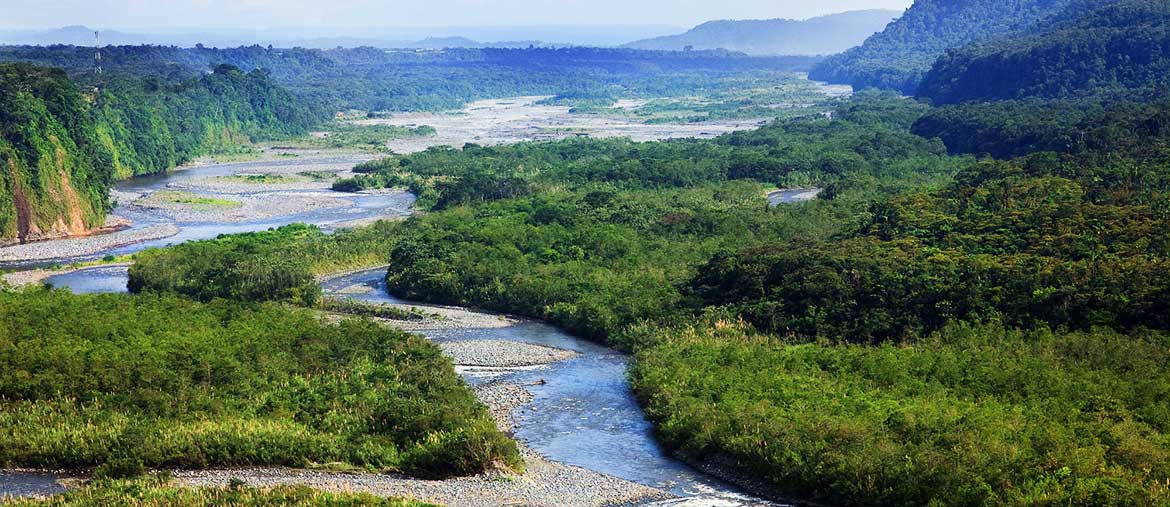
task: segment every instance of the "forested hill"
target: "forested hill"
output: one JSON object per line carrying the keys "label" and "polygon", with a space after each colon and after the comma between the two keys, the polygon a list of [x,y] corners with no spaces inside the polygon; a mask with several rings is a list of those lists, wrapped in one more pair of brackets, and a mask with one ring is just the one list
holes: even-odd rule
{"label": "forested hill", "polygon": [[951,52],[938,60],[919,88],[919,95],[931,99],[937,104],[949,104],[972,100],[995,100],[1031,97],[1054,98],[1075,98],[1093,95],[1132,95],[1136,92],[1155,93],[1170,86],[1170,3],[1163,0],[1125,0],[1093,9],[1076,6],[1069,9],[1042,31],[979,43]]}
{"label": "forested hill", "polygon": [[[267,69],[274,80],[295,95],[303,104],[338,110],[351,108],[371,111],[440,110],[457,108],[471,100],[526,95],[552,95],[579,90],[616,90],[634,94],[645,92],[654,95],[693,89],[720,77],[748,71],[784,71],[807,70],[819,59],[806,56],[756,57],[724,51],[675,52],[593,48],[461,49],[423,51],[365,48],[320,50],[299,48],[286,49],[256,46],[220,49],[203,47],[187,48],[152,46],[112,46],[101,49],[105,67],[138,74],[146,72],[180,74],[203,71],[224,62],[245,69]],[[21,61],[64,68],[75,78],[86,80],[93,66],[93,48],[69,46],[0,46],[0,60]]]}
{"label": "forested hill", "polygon": [[948,50],[979,40],[1022,31],[1061,11],[1075,0],[916,0],[903,16],[889,25],[883,32],[874,35],[859,46],[827,59],[814,67],[810,75],[813,79],[852,85],[856,88],[874,87],[899,91],[908,95],[915,92],[920,81],[937,58]]}
{"label": "forested hill", "polygon": [[875,10],[852,11],[804,20],[779,19],[759,20],[727,20],[711,21],[697,26],[685,33],[635,41],[623,46],[629,48],[655,50],[714,49],[723,49],[761,55],[825,55],[838,53],[860,44],[869,36],[884,29],[887,24],[899,15],[899,11]]}
{"label": "forested hill", "polygon": [[288,92],[273,84],[268,75],[260,70],[246,73],[226,64],[203,76],[174,78],[110,75],[99,100],[87,86],[83,91],[63,71],[19,63],[0,64],[0,193],[0,244],[79,234],[102,224],[109,204],[108,190],[112,181],[135,175],[162,172],[200,154],[222,150],[250,139],[302,133],[322,119],[298,107]]}

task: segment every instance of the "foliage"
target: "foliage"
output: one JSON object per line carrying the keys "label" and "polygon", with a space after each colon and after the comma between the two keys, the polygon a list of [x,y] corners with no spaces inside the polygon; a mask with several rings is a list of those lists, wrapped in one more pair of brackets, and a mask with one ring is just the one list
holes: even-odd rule
{"label": "foliage", "polygon": [[79,468],[104,465],[103,469],[132,471],[141,467],[199,468],[221,466],[344,464],[375,470],[398,470],[430,478],[477,473],[497,462],[522,467],[514,442],[498,432],[486,409],[475,400],[437,347],[423,339],[358,319],[327,325],[310,311],[223,301],[203,304],[170,296],[74,295],[59,291],[34,290],[0,294],[0,433],[0,464],[9,467]]}
{"label": "foliage", "polygon": [[109,205],[107,190],[112,174],[103,170],[95,144],[94,122],[87,112],[86,99],[62,72],[20,64],[0,64],[0,200],[0,241],[35,239],[57,233],[78,232],[100,224]]}
{"label": "foliage", "polygon": [[405,186],[419,196],[419,207],[439,209],[554,190],[566,184],[578,185],[600,183],[635,188],[686,187],[727,180],[748,179],[784,185],[796,179],[802,184],[836,186],[862,174],[880,178],[909,180],[938,168],[943,146],[907,133],[908,124],[924,112],[924,106],[889,95],[864,94],[837,109],[835,122],[818,116],[782,120],[757,130],[731,133],[711,141],[683,140],[639,144],[626,139],[572,139],[551,143],[522,143],[491,148],[470,144],[459,150],[440,146],[415,154],[391,157],[357,166],[358,177],[334,183],[335,190]]}
{"label": "foliage", "polygon": [[918,96],[930,98],[935,104],[953,104],[974,100],[1018,99],[1028,97],[1073,98],[1104,94],[1132,94],[1136,90],[1165,90],[1170,83],[1170,4],[1160,0],[1120,0],[1107,2],[1079,2],[1040,29],[971,45],[949,53],[939,59],[918,88]]}
{"label": "foliage", "polygon": [[63,73],[23,64],[0,64],[0,165],[0,240],[12,239],[25,240],[79,233],[102,224],[109,205],[108,189],[112,181],[136,175],[162,172],[198,155],[225,150],[252,139],[300,134],[319,119],[297,107],[289,94],[272,83],[266,73],[257,70],[246,74],[231,66],[219,66],[211,74],[168,81],[155,77],[113,76],[104,84],[100,96],[83,94]]}
{"label": "foliage", "polygon": [[632,373],[634,387],[665,443],[697,461],[719,458],[795,497],[836,505],[966,506],[973,505],[1170,505],[1170,413],[1164,399],[1170,392],[1170,337],[1154,333],[1124,335],[1108,330],[1062,334],[1041,330],[1026,332],[1008,330],[998,325],[951,325],[920,342],[907,345],[859,346],[789,345],[725,322],[661,331],[643,341],[655,344],[639,352]]}
{"label": "foliage", "polygon": [[100,482],[91,484],[81,489],[46,498],[27,498],[6,500],[5,504],[14,507],[214,507],[226,505],[241,507],[423,507],[430,505],[412,501],[380,498],[365,494],[348,494],[324,492],[304,486],[281,486],[264,490],[240,487],[222,488],[191,488],[172,485],[164,480],[152,477],[144,479]]}
{"label": "foliage", "polygon": [[1143,98],[1134,97],[1118,99],[1095,97],[1050,100],[1037,98],[991,102],[973,102],[933,109],[915,123],[913,131],[921,136],[941,139],[952,153],[988,154],[1000,158],[1007,158],[1045,151],[1080,153],[1125,153],[1141,156],[1164,149],[1170,136],[1170,96],[1162,95]]}
{"label": "foliage", "polygon": [[898,91],[911,96],[934,61],[948,50],[976,41],[1026,31],[1039,22],[1057,13],[1076,0],[1018,0],[1007,2],[1000,0],[917,0],[903,15],[888,25],[885,30],[868,38],[862,45],[830,57],[815,66],[809,74],[812,79],[853,85],[855,89],[872,87]]}
{"label": "foliage", "polygon": [[215,239],[185,243],[163,249],[149,249],[134,255],[134,263],[130,268],[128,286],[132,292],[175,292],[206,302],[219,297],[249,301],[289,301],[312,306],[319,302],[321,293],[316,277],[321,274],[384,264],[398,238],[398,223],[379,221],[372,225],[354,230],[340,230],[328,235],[312,225],[293,224],[268,231],[221,236]]}
{"label": "foliage", "polygon": [[826,336],[861,342],[873,342],[919,335],[939,328],[950,321],[1002,317],[1009,324],[1029,327],[1037,324],[1085,329],[1093,327],[1170,329],[1170,285],[1164,274],[1170,266],[1170,217],[1167,213],[1167,162],[1141,164],[1131,160],[1112,160],[1102,164],[1092,159],[1039,155],[1015,162],[983,162],[959,173],[951,187],[928,194],[913,193],[872,205],[855,237],[823,243],[782,243],[765,245],[712,259],[691,284],[700,305],[726,306],[763,330],[809,337]]}
{"label": "foliage", "polygon": [[316,305],[320,298],[321,290],[305,259],[286,255],[282,249],[296,238],[321,234],[319,230],[310,226],[295,224],[272,231],[222,236],[213,240],[189,242],[165,249],[152,249],[137,254],[129,272],[128,288],[132,293],[149,292],[176,292],[205,302],[217,298],[224,298],[248,301],[293,301],[310,306]]}
{"label": "foliage", "polygon": [[[103,66],[113,71],[142,75],[185,75],[227,64],[244,69],[265,69],[307,108],[329,112],[352,109],[367,111],[405,111],[458,109],[471,100],[516,96],[553,95],[580,89],[619,89],[624,96],[638,97],[687,95],[722,78],[749,71],[797,71],[808,68],[818,58],[802,56],[776,57],[754,57],[723,51],[670,52],[576,47],[512,49],[495,48],[428,51],[397,51],[372,48],[335,49],[269,48],[254,46],[221,49],[200,47],[126,46],[103,48]],[[85,83],[93,82],[92,48],[68,46],[36,47],[0,47],[0,60],[26,61],[63,68]]]}
{"label": "foliage", "polygon": [[[712,141],[637,143],[621,140],[581,140],[491,148],[440,149],[368,164],[358,169],[396,177],[408,171],[424,195],[435,195],[435,208],[447,211],[415,217],[404,222],[390,256],[389,287],[408,299],[459,303],[544,318],[579,334],[599,340],[616,340],[622,327],[641,320],[666,320],[683,308],[680,288],[711,256],[777,237],[823,239],[847,231],[852,215],[864,210],[868,197],[880,189],[892,191],[902,185],[924,185],[945,178],[959,161],[939,156],[937,145],[906,134],[916,103],[873,96],[841,109],[836,120],[793,120],[755,131],[731,134]],[[801,173],[830,186],[832,198],[803,206],[768,209],[762,186],[743,177],[777,181]],[[492,180],[526,181],[529,195],[498,196],[501,186]],[[888,109],[888,118],[877,122],[872,116]]]}

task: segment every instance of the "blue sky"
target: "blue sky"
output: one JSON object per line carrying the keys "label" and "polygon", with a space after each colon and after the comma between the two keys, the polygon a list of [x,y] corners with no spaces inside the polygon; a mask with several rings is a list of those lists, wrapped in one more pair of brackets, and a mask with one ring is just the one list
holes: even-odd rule
{"label": "blue sky", "polygon": [[913,0],[498,0],[87,0],[0,0],[0,26],[8,28],[44,28],[78,24],[106,28],[160,28],[181,27],[218,28],[247,28],[379,26],[390,27],[566,25],[636,25],[659,24],[690,26],[710,19],[803,18],[840,11],[872,8],[905,9]]}

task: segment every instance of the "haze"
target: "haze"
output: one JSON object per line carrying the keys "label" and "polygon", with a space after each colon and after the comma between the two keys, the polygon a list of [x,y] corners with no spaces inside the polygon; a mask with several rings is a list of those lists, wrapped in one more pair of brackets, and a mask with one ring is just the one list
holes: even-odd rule
{"label": "haze", "polygon": [[[180,0],[161,2],[146,0],[0,0],[0,26],[10,29],[50,28],[71,25],[158,31],[165,28],[236,29],[310,28],[319,30],[342,27],[414,27],[564,25],[662,25],[689,26],[714,19],[804,18],[856,9],[906,9],[912,0],[825,0],[818,2],[803,0],[643,0],[632,2],[625,0],[334,0]],[[334,30],[323,30],[332,35],[342,35]]]}

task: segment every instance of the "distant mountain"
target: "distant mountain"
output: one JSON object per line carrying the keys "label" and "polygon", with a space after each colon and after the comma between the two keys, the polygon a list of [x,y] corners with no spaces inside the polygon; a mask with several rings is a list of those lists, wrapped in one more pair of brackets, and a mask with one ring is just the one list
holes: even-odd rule
{"label": "distant mountain", "polygon": [[[369,47],[402,49],[487,48],[567,47],[573,46],[612,47],[633,39],[675,33],[683,29],[677,26],[655,25],[535,26],[390,27],[319,28],[209,29],[196,27],[113,31],[101,28],[101,45],[156,45],[186,47],[202,46],[223,48],[256,45],[282,47],[302,47],[319,49]],[[94,46],[94,28],[83,26],[70,26],[56,29],[0,29],[0,45],[60,45]]]}
{"label": "distant mountain", "polygon": [[84,26],[70,26],[57,29],[0,31],[0,44],[13,45],[36,45],[45,46],[57,44],[80,46],[107,45],[121,46],[152,44],[185,47],[194,47],[199,44],[210,47],[235,47],[256,44],[273,44],[280,47],[301,47],[319,49],[369,47],[401,49],[492,48],[562,47],[566,44],[552,44],[534,40],[515,41],[481,42],[460,36],[427,37],[420,40],[400,39],[385,37],[364,37],[344,36],[297,39],[274,38],[260,34],[208,33],[181,33],[159,34],[131,33],[109,30],[100,30],[100,39],[95,39],[95,29]]}
{"label": "distant mountain", "polygon": [[1170,3],[1165,0],[1125,0],[1105,2],[1099,0],[1080,3],[1028,33],[973,44],[949,53],[938,60],[919,87],[919,95],[930,98],[939,105],[975,100],[995,100],[1033,97],[1050,98],[1073,98],[1100,94],[1123,95],[1138,91],[1156,93],[1170,89]]}
{"label": "distant mountain", "polygon": [[1024,32],[1043,20],[1062,11],[1076,0],[916,0],[903,16],[889,25],[885,30],[869,38],[860,46],[829,58],[814,68],[810,75],[814,79],[836,83],[850,84],[857,88],[873,87],[900,91],[909,95],[915,92],[919,83],[935,61],[947,51],[969,43],[998,36]]}
{"label": "distant mountain", "polygon": [[756,55],[824,55],[838,53],[862,43],[867,37],[881,30],[902,12],[889,10],[859,10],[802,20],[781,19],[759,20],[724,20],[707,22],[681,34],[641,40],[625,44],[626,48],[657,50],[711,49],[724,49]]}
{"label": "distant mountain", "polygon": [[[85,46],[93,46],[95,42],[95,30],[85,26],[74,25],[51,30],[22,30],[0,31],[0,43],[8,44],[47,45],[59,44]],[[150,37],[144,35],[102,30],[101,35],[101,43],[116,45],[137,45],[150,43]]]}

